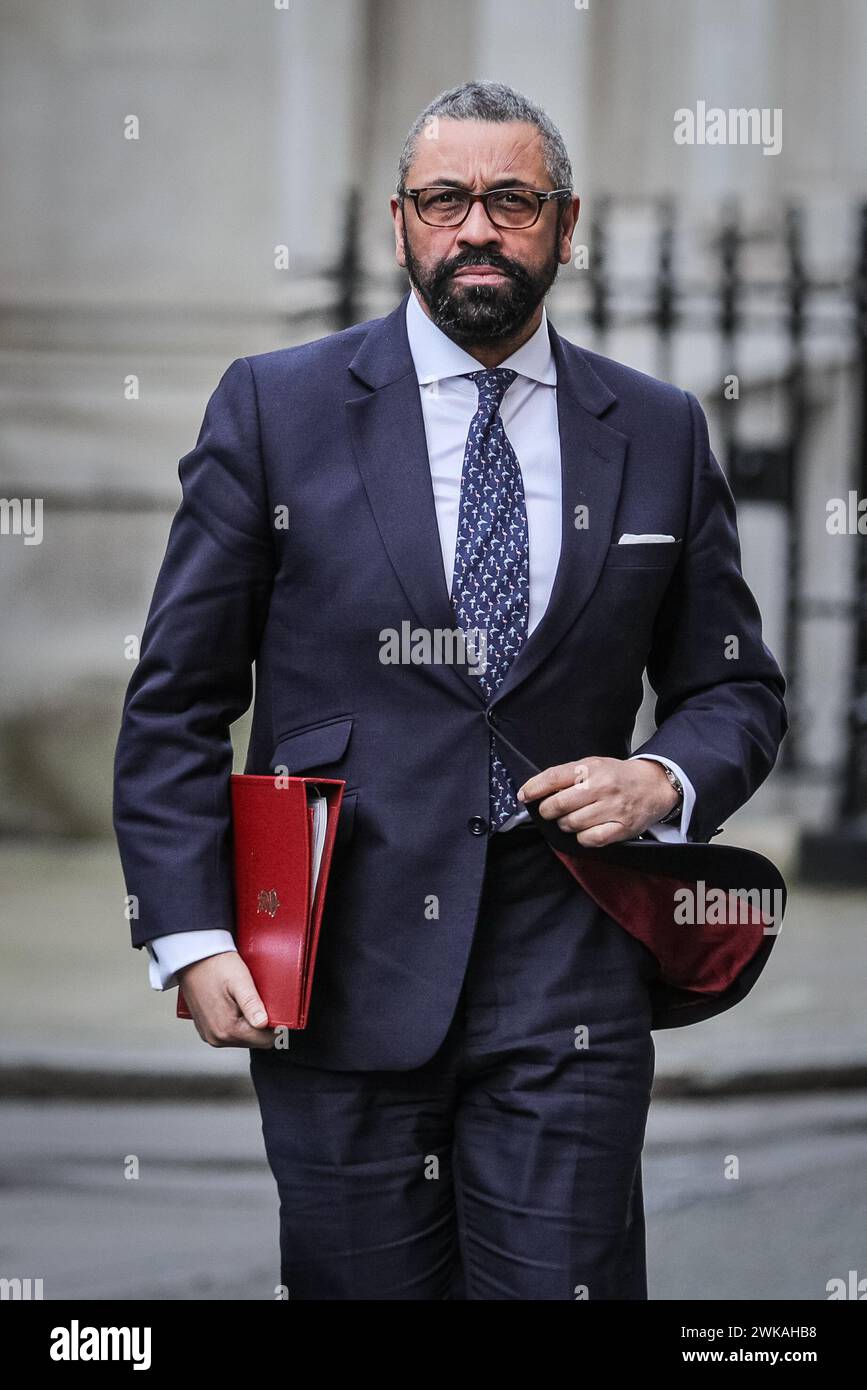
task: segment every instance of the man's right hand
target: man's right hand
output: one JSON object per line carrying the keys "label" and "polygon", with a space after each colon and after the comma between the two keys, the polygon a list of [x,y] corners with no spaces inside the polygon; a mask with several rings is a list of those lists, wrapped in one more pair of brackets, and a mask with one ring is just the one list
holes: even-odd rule
{"label": "man's right hand", "polygon": [[183,988],[183,993],[199,1035],[211,1046],[273,1048],[276,1031],[267,1026],[267,1015],[247,967],[237,951],[226,951],[193,962],[176,972]]}

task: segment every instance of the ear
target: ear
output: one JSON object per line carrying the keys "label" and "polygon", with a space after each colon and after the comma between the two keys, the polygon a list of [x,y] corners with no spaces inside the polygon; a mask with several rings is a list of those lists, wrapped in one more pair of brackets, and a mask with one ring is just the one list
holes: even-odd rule
{"label": "ear", "polygon": [[566,207],[564,212],[560,229],[559,258],[561,264],[565,264],[571,261],[572,255],[571,239],[578,220],[581,199],[574,197]]}
{"label": "ear", "polygon": [[390,200],[390,208],[394,224],[395,238],[395,254],[398,265],[402,268],[406,267],[403,245],[403,235],[404,225],[403,210],[397,197],[392,196]]}

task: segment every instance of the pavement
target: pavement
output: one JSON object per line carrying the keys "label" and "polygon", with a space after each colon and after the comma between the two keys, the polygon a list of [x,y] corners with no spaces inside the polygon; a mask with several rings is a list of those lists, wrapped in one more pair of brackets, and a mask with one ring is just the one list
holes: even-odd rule
{"label": "pavement", "polygon": [[[276,1300],[279,1277],[279,1194],[267,1164],[256,1101],[195,1104],[54,1100],[3,1100],[0,1154],[1,1275],[42,1279],[45,1300],[209,1301]],[[867,1274],[867,1187],[863,1180],[865,1093],[846,1092],[806,1096],[758,1096],[727,1101],[661,1100],[650,1107],[642,1165],[647,1228],[649,1296],[652,1300],[736,1301],[741,1307],[756,1300],[827,1300],[829,1281]],[[711,1325],[729,1325],[730,1317],[710,1315]]]}
{"label": "pavement", "polygon": [[[0,843],[2,958],[0,1046],[0,1096],[7,1099],[228,1100],[251,1096],[247,1049],[212,1049],[199,1038],[192,1023],[175,1018],[175,991],[153,992],[147,981],[147,952],[131,950],[123,907],[125,891],[115,846],[111,841],[13,840]],[[738,843],[770,855],[789,878],[790,893],[786,916],[767,966],[748,997],[719,1017],[691,1026],[657,1031],[655,1097],[702,1098],[867,1088],[867,1012],[863,1003],[867,970],[867,894],[863,890],[805,887],[790,879],[794,842],[793,827],[781,818],[734,819],[726,825],[726,843]]]}

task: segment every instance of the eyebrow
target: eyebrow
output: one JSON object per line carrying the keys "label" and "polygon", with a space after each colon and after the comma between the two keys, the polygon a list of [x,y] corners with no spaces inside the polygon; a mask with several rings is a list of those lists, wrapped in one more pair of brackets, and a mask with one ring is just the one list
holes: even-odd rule
{"label": "eyebrow", "polygon": [[[512,176],[506,176],[498,180],[490,183],[485,191],[490,191],[496,189],[512,187],[533,187],[529,181]],[[468,192],[472,190],[461,180],[447,176],[436,178],[430,187],[438,186],[451,187]]]}

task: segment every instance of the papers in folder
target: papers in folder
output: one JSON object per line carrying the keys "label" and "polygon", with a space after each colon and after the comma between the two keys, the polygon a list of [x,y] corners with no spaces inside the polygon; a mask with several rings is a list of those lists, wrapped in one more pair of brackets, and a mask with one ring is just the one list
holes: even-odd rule
{"label": "papers in folder", "polygon": [[312,811],[310,895],[309,896],[311,908],[314,900],[324,851],[328,821],[328,808],[326,798],[315,784],[308,784],[307,789],[308,805]]}

